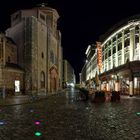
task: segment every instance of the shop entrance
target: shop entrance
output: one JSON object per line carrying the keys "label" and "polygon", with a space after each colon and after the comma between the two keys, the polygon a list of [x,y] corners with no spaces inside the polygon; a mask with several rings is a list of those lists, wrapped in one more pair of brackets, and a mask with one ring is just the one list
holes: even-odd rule
{"label": "shop entrance", "polygon": [[127,78],[125,79],[121,79],[120,82],[120,88],[121,94],[125,95],[129,95],[129,79]]}

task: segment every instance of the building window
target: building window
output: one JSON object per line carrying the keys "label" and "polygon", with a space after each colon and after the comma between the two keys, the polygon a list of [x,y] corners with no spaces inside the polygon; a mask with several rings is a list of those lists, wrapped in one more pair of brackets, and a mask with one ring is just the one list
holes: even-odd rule
{"label": "building window", "polygon": [[45,74],[42,70],[41,74],[40,78],[41,77],[40,83],[41,81],[40,85],[41,83],[41,88],[45,88]]}
{"label": "building window", "polygon": [[122,43],[119,43],[118,46],[118,50],[119,52],[122,48]]}
{"label": "building window", "polygon": [[116,52],[116,47],[113,47],[113,54],[117,53]]}
{"label": "building window", "polygon": [[128,47],[130,44],[130,39],[126,39],[124,43],[124,47]]}
{"label": "building window", "polygon": [[139,34],[139,28],[138,24],[135,28],[135,33],[138,34]]}
{"label": "building window", "polygon": [[128,29],[124,31],[124,34],[126,34],[130,33],[129,29]]}
{"label": "building window", "polygon": [[117,41],[116,40],[116,36],[114,37],[113,38],[113,42]]}
{"label": "building window", "polygon": [[105,61],[107,58],[107,51],[105,54]]}
{"label": "building window", "polygon": [[104,46],[102,49],[103,53],[104,51]]}
{"label": "building window", "polygon": [[8,63],[10,63],[11,59],[10,61],[10,56],[8,56]]}
{"label": "building window", "polygon": [[119,33],[118,36],[118,38],[122,37],[122,33]]}
{"label": "building window", "polygon": [[53,64],[55,62],[55,58],[54,53],[51,49],[50,54],[50,60]]}
{"label": "building window", "polygon": [[109,50],[109,58],[111,55],[111,50]]}
{"label": "building window", "polygon": [[42,51],[41,56],[43,60],[44,57],[44,53]]}
{"label": "building window", "polygon": [[135,35],[135,42],[136,44],[139,43],[139,36]]}
{"label": "building window", "polygon": [[41,14],[40,13],[40,18],[45,21],[45,16]]}
{"label": "building window", "polygon": [[107,49],[107,45],[105,45],[105,51]]}

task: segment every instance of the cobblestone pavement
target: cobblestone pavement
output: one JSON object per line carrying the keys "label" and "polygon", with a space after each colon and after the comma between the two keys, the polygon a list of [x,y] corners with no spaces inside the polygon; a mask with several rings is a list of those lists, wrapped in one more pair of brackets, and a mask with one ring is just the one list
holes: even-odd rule
{"label": "cobblestone pavement", "polygon": [[61,93],[50,97],[48,99],[33,103],[11,106],[0,107],[0,140],[140,140],[140,99],[134,98],[122,98],[120,102],[116,102],[112,103],[111,102],[103,103],[92,103],[89,101],[83,102],[85,101],[76,101],[75,99],[76,91],[66,91],[65,93]]}

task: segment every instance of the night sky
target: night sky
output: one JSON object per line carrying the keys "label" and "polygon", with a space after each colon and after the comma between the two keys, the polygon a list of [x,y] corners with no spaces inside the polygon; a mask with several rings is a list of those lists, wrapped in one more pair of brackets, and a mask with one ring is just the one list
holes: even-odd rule
{"label": "night sky", "polygon": [[22,1],[18,0],[14,0],[8,1],[9,0],[4,0],[0,5],[0,29],[2,32],[9,27],[10,27],[10,15],[14,12],[21,9],[26,9],[34,7],[38,4],[44,2],[44,3],[48,3],[48,6],[55,8],[58,12],[60,16],[60,18],[58,22],[58,29],[61,31],[62,35],[62,42],[63,52],[64,58],[68,60],[73,67],[75,71],[76,75],[78,75],[81,70],[86,58],[85,55],[85,49],[86,51],[88,45],[94,43],[99,40],[100,35],[102,35],[108,31],[113,25],[122,20],[125,18],[138,14],[140,14],[140,4],[139,0],[134,0],[130,1],[126,0],[83,0],[45,0],[26,0]]}

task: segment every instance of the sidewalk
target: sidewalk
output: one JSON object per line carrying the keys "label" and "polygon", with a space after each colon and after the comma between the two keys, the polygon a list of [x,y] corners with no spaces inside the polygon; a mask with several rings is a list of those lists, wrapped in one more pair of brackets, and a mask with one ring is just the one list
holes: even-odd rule
{"label": "sidewalk", "polygon": [[133,96],[131,97],[128,95],[121,95],[121,98],[124,99],[140,99],[140,95]]}
{"label": "sidewalk", "polygon": [[38,96],[34,98],[33,96],[32,98],[28,95],[21,95],[9,97],[4,98],[6,99],[0,98],[0,107],[15,105],[25,104],[34,102],[39,101],[45,99],[46,99],[50,96],[56,95],[64,92],[63,89],[62,91],[50,93],[48,93],[45,95],[36,95]]}

